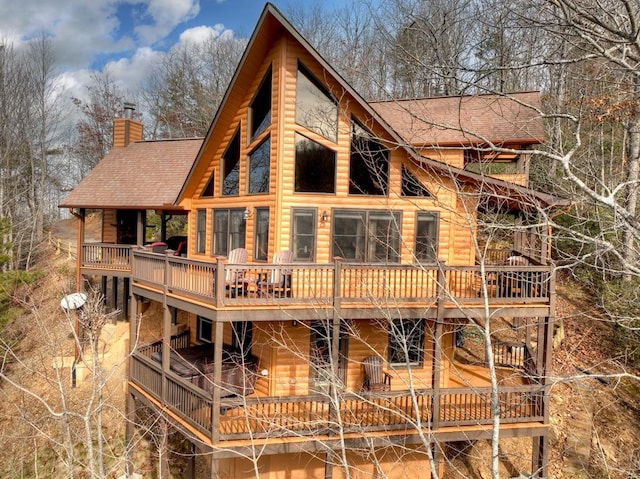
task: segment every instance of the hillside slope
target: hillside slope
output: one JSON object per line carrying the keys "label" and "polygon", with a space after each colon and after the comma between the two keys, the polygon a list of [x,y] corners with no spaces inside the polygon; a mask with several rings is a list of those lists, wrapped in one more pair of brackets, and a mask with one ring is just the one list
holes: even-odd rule
{"label": "hillside slope", "polygon": [[[89,456],[86,447],[80,445],[86,437],[87,426],[94,434],[100,426],[96,422],[95,405],[103,404],[102,429],[108,444],[104,449],[107,477],[117,477],[123,472],[124,442],[124,405],[126,322],[104,328],[100,343],[101,362],[106,379],[101,390],[92,380],[93,374],[80,375],[77,388],[71,388],[69,358],[73,359],[74,347],[71,318],[60,309],[60,299],[74,290],[75,259],[64,252],[57,252],[54,243],[44,245],[37,267],[46,273],[38,286],[21,290],[15,300],[26,308],[25,314],[4,332],[5,337],[18,343],[15,358],[8,358],[6,369],[8,376],[21,387],[15,387],[5,381],[0,383],[0,418],[3,432],[0,436],[0,477],[57,477],[69,476],[65,460],[73,453],[78,478],[88,466]],[[559,287],[558,317],[564,320],[565,339],[554,352],[551,422],[552,431],[550,476],[557,478],[589,477],[640,478],[640,382],[637,371],[626,371],[619,360],[612,358],[611,326],[593,310],[574,284]],[[455,466],[445,477],[480,479],[491,477],[486,463],[490,453],[486,443],[456,445],[448,451]],[[501,477],[511,477],[530,467],[524,458],[530,457],[531,440],[515,439],[501,442]],[[75,219],[57,223],[51,233],[64,244],[75,243]],[[146,442],[136,461],[141,472],[152,475],[154,459],[149,454],[153,447]],[[96,220],[90,220],[87,229],[97,236]]]}

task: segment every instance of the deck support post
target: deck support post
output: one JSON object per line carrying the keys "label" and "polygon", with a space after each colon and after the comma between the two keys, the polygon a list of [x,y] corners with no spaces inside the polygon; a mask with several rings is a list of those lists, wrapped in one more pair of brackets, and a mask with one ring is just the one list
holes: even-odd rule
{"label": "deck support post", "polygon": [[125,319],[129,317],[130,301],[130,278],[125,277],[123,280],[123,318]]}
{"label": "deck support post", "polygon": [[534,436],[533,439],[532,466],[532,473],[531,477],[540,478],[540,479],[548,477],[547,474],[547,470],[549,455],[549,440],[547,434],[542,436]]}
{"label": "deck support post", "polygon": [[84,249],[86,222],[86,210],[83,208],[79,210],[79,216],[78,214],[79,222],[77,232],[77,243],[79,246],[79,250],[77,251],[76,266],[76,285],[77,291],[81,292],[84,291],[84,286],[82,272],[82,266],[84,259]]}
{"label": "deck support post", "polygon": [[333,477],[334,460],[333,458],[335,454],[336,453],[332,450],[328,450],[325,456],[324,479],[332,479]]}
{"label": "deck support post", "polygon": [[190,443],[190,454],[188,458],[187,467],[185,473],[185,479],[195,479],[196,463],[196,447],[194,443]]}
{"label": "deck support post", "polygon": [[133,446],[134,442],[135,426],[135,421],[136,417],[135,410],[135,399],[129,390],[129,385],[127,388],[125,410],[126,419],[125,440],[125,469],[126,477],[132,477],[134,472],[133,455],[134,450]]}
{"label": "deck support post", "polygon": [[[115,312],[118,308],[118,290],[119,284],[118,277],[113,275],[112,280],[112,284],[111,291],[112,289],[111,302],[111,310]],[[117,320],[114,316],[114,322]]]}
{"label": "deck support post", "polygon": [[[213,387],[212,396],[211,427],[211,441],[214,445],[218,443],[220,434],[219,432],[221,388],[222,384],[221,378],[222,374],[222,360],[223,356],[222,352],[223,346],[223,327],[224,323],[216,320],[215,324],[214,351],[214,379],[213,379],[215,387]],[[214,460],[212,455],[212,465]]]}
{"label": "deck support post", "polygon": [[225,269],[226,263],[225,258],[218,256],[216,263],[216,269],[214,275],[214,282],[213,286],[214,290],[213,292],[215,296],[215,304],[216,308],[222,308],[224,304],[225,290]]}
{"label": "deck support post", "polygon": [[445,461],[446,459],[443,445],[437,441],[432,442],[432,455],[437,475],[437,479],[441,479],[444,474]]}
{"label": "deck support post", "polygon": [[440,417],[440,391],[442,360],[442,342],[444,334],[443,330],[444,316],[444,304],[446,300],[446,278],[443,261],[438,261],[438,287],[437,310],[436,324],[434,336],[434,352],[432,374],[432,389],[433,393],[432,404],[432,408],[431,429],[434,431],[438,429]]}
{"label": "deck support post", "polygon": [[218,469],[219,467],[219,460],[215,457],[215,453],[211,453],[210,468],[210,475],[211,479],[219,479]]}
{"label": "deck support post", "polygon": [[102,275],[101,278],[101,299],[103,304],[105,304],[107,296],[108,288],[108,279],[106,275]]}

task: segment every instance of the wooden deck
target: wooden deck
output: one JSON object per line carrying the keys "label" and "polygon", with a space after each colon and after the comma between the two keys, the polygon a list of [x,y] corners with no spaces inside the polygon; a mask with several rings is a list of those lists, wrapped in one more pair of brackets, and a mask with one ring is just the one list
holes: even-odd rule
{"label": "wooden deck", "polygon": [[266,397],[253,394],[248,397],[221,398],[218,404],[214,404],[211,394],[169,371],[163,371],[161,365],[150,358],[153,348],[147,347],[134,352],[130,360],[130,383],[133,388],[174,417],[182,426],[215,443],[235,440],[327,436],[349,433],[382,433],[423,430],[433,432],[464,426],[485,427],[493,422],[494,410],[499,412],[502,424],[523,423],[544,423],[544,389],[538,384],[526,384],[522,377],[514,376],[508,384],[503,380],[493,403],[492,389],[486,384],[487,370],[479,371],[480,366],[456,364],[454,378],[449,387],[435,391],[431,389],[370,393],[347,391],[337,391],[324,395]]}
{"label": "wooden deck", "polygon": [[[486,308],[516,311],[504,311],[505,315],[548,316],[553,290],[553,269],[549,266],[465,266],[378,264],[355,264],[338,261],[323,264],[313,263],[297,263],[282,265],[256,263],[228,265],[222,258],[211,262],[200,261],[116,245],[84,244],[81,265],[84,272],[120,275],[124,272],[130,275],[134,292],[143,295],[147,292],[168,297],[181,304],[192,304],[215,311],[224,311],[241,316],[246,309],[279,312],[283,309],[297,311],[341,310],[344,317],[356,318],[375,309],[400,309],[408,312],[426,310],[426,316],[434,316],[439,304],[444,307],[445,316],[460,317],[458,310],[464,309],[469,317],[486,315]],[[287,274],[286,288],[273,289],[261,288],[262,279],[270,277],[276,268]],[[230,268],[236,280],[230,284],[224,281]],[[267,315],[264,319],[275,319]]]}
{"label": "wooden deck", "polygon": [[[493,422],[492,392],[490,388],[447,388],[439,391],[423,390],[369,394],[338,391],[334,396],[304,396],[270,397],[249,396],[242,398],[222,399],[216,406],[209,395],[170,372],[163,374],[159,366],[146,358],[134,355],[131,360],[130,382],[132,386],[169,412],[186,427],[195,431],[202,437],[210,438],[212,444],[235,440],[276,438],[329,436],[347,433],[388,433],[392,431],[415,431],[420,429],[431,432],[464,426],[485,427]],[[530,423],[543,423],[543,389],[538,385],[502,387],[496,395],[501,424]],[[218,423],[215,423],[214,408],[219,408]]]}

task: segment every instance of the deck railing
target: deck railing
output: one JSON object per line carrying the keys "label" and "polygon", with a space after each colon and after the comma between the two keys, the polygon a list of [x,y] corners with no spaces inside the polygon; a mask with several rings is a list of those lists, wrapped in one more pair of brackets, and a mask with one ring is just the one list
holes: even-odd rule
{"label": "deck railing", "polygon": [[[490,388],[451,388],[435,393],[431,390],[422,390],[359,394],[351,393],[338,394],[333,398],[321,395],[303,396],[224,398],[215,406],[211,395],[168,370],[163,376],[161,365],[144,354],[136,352],[130,358],[130,379],[188,424],[209,437],[218,437],[223,440],[332,435],[342,432],[347,433],[417,429],[437,430],[442,428],[469,425],[490,425],[493,421],[492,392]],[[500,388],[497,394],[497,408],[502,423],[543,422],[543,390],[537,385]],[[220,408],[219,423],[213,425],[214,407]],[[439,417],[434,417],[434,404],[438,405]]]}
{"label": "deck railing", "polygon": [[[279,264],[228,264],[223,261],[207,262],[143,251],[133,250],[132,273],[134,283],[164,288],[170,292],[208,302],[217,307],[244,305],[314,303],[331,305],[337,298],[344,305],[375,301],[378,306],[380,301],[399,303],[434,302],[440,297],[447,301],[466,303],[477,303],[485,298],[493,303],[548,303],[552,268],[548,266],[457,266],[435,265],[427,266],[392,264],[356,264],[339,261],[321,264],[305,263]],[[276,276],[283,281],[277,284],[270,280]]]}
{"label": "deck railing", "polygon": [[81,264],[83,268],[111,270],[112,271],[131,271],[131,251],[132,247],[129,245],[123,245],[99,243],[84,243],[82,247]]}

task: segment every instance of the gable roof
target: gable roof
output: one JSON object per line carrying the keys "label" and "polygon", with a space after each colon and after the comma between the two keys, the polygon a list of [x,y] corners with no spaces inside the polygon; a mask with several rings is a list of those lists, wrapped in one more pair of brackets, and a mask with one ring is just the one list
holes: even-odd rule
{"label": "gable roof", "polygon": [[395,101],[371,102],[370,104],[394,130],[413,146],[466,146],[491,143],[499,145],[508,144],[538,144],[543,142],[544,136],[543,118],[540,114],[541,101],[539,92],[523,92],[506,95],[491,94],[487,95],[439,97]]}
{"label": "gable roof", "polygon": [[194,139],[144,141],[134,142],[125,147],[112,149],[64,200],[60,207],[75,208],[163,209],[168,210],[176,210],[175,202],[185,179],[202,144],[202,139]]}
{"label": "gable roof", "polygon": [[[412,111],[405,108],[396,109],[405,102],[385,105],[381,102],[369,104],[348,83],[309,43],[272,4],[267,2],[205,138],[203,145],[186,179],[177,201],[195,193],[195,189],[207,166],[205,160],[207,148],[213,138],[220,140],[225,132],[216,130],[217,123],[222,119],[228,119],[235,114],[240,95],[231,95],[237,88],[246,88],[253,78],[246,78],[245,72],[251,67],[249,58],[263,58],[280,32],[284,31],[293,37],[340,85],[387,132],[392,140],[405,149],[410,159],[437,174],[452,177],[461,182],[487,184],[501,196],[513,193],[515,198],[524,198],[540,207],[570,205],[569,201],[500,180],[475,174],[442,162],[420,156],[414,149],[407,145],[407,139],[400,134],[415,135],[407,124],[407,118],[401,111]],[[526,93],[517,101],[503,101],[505,97],[464,97],[434,98],[423,100],[405,100],[423,108],[431,103],[438,108],[432,108],[440,120],[451,114],[460,119],[460,106],[472,107],[472,113],[461,115],[471,119],[484,112],[484,132],[497,135],[503,128],[506,135],[508,125],[501,121],[502,128],[487,128],[490,120],[483,108],[490,108],[492,121],[509,117],[512,121],[520,119],[516,128],[508,128],[509,136],[514,137],[522,133],[528,143],[538,143],[543,139],[541,122],[531,116],[536,110],[516,106],[521,102],[530,101],[539,104],[538,93]],[[452,124],[449,117],[449,127],[460,129],[460,122]],[[455,131],[451,135],[451,141],[459,145],[460,141],[454,139]],[[388,120],[374,106],[387,116]],[[527,125],[533,125],[529,131]],[[461,124],[466,127],[467,121]]]}

